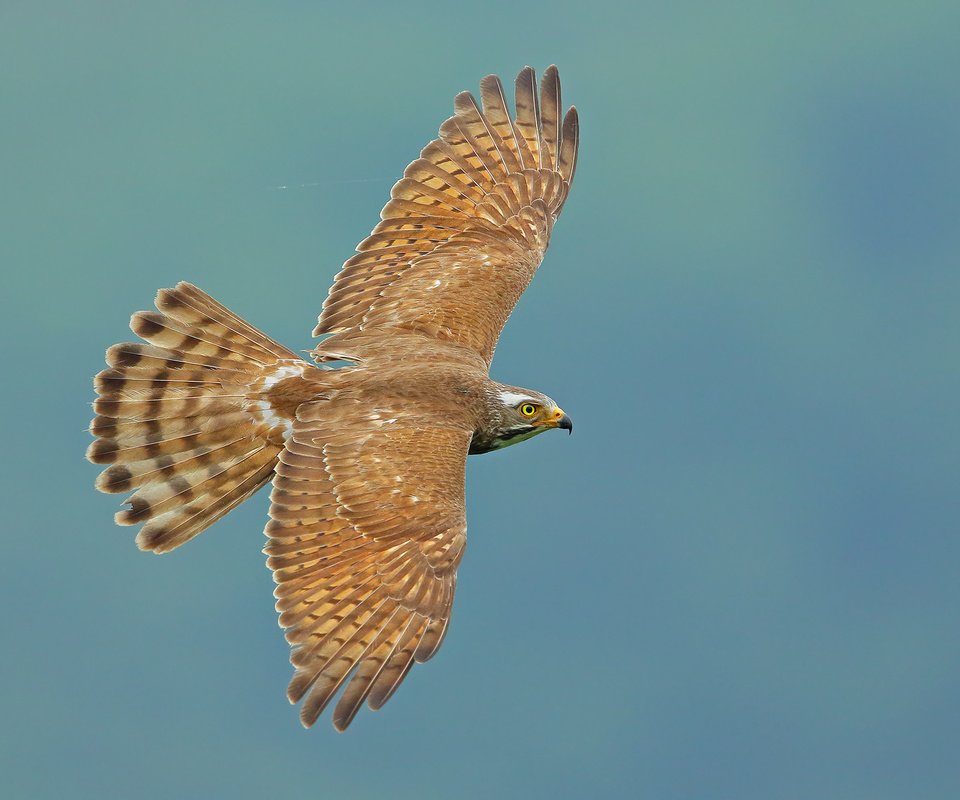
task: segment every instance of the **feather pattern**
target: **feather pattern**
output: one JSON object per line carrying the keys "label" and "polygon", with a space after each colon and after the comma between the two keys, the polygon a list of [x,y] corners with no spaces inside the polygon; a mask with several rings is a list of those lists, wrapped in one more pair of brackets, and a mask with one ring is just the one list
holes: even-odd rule
{"label": "feather pattern", "polygon": [[[395,328],[462,344],[476,351],[489,363],[502,328],[523,289],[543,258],[553,224],[569,192],[578,142],[575,111],[571,109],[560,124],[561,98],[557,69],[548,67],[538,92],[535,72],[527,66],[516,78],[516,119],[511,119],[502,85],[496,76],[486,76],[480,84],[481,104],[468,91],[456,95],[453,115],[440,126],[440,137],[427,145],[391,190],[391,198],[381,212],[382,221],[357,248],[358,254],[347,260],[330,290],[314,334]],[[530,217],[542,215],[533,205],[541,201],[550,219],[534,231],[527,222]],[[504,292],[475,292],[476,287],[502,285],[510,288]],[[403,297],[403,310],[397,314],[396,298]],[[462,310],[470,323],[457,323]],[[324,358],[322,346],[316,356]]]}
{"label": "feather pattern", "polygon": [[[350,681],[334,713],[334,724],[343,730],[366,699],[373,708],[383,704],[408,671],[415,656],[431,656],[436,649],[417,650],[427,633],[446,626],[452,604],[455,573],[465,545],[464,463],[472,432],[467,426],[440,428],[401,402],[372,418],[355,399],[323,400],[302,405],[291,436],[281,454],[273,487],[266,553],[277,584],[277,608],[288,640],[294,647],[291,660],[296,669],[287,692],[292,702],[303,700],[300,719],[306,727],[313,724],[345,682]],[[389,412],[390,426],[379,424],[379,417]]]}
{"label": "feather pattern", "polygon": [[556,66],[549,66],[541,79],[540,108],[542,141],[540,169],[557,172],[558,168],[558,153],[562,143],[562,132],[560,127],[561,99],[561,91],[558,73]]}
{"label": "feather pattern", "polygon": [[136,541],[141,548],[161,552],[175,548],[206,528],[270,479],[283,442],[283,424],[279,416],[266,414],[259,392],[272,377],[291,371],[318,370],[237,317],[197,288],[185,283],[157,293],[157,311],[133,314],[130,328],[148,343],[123,343],[107,350],[107,367],[93,381],[98,395],[90,431],[97,437],[86,453],[91,462],[107,465],[97,480],[97,489],[112,493],[133,492],[115,519],[121,525],[143,524]]}
{"label": "feather pattern", "polygon": [[115,519],[120,525],[141,525],[136,542],[143,549],[163,554],[190,540],[273,479],[265,553],[275,581],[276,608],[294,670],[286,693],[309,728],[340,693],[331,717],[338,731],[348,727],[364,704],[377,710],[388,701],[414,666],[436,655],[449,627],[460,561],[466,545],[465,456],[502,445],[504,425],[505,394],[521,390],[492,383],[488,374],[498,337],[519,298],[540,265],[574,177],[579,139],[578,113],[572,107],[563,115],[558,71],[549,66],[539,84],[528,66],[515,81],[515,111],[512,116],[501,81],[491,74],[480,83],[480,103],[467,91],[456,96],[453,114],[393,187],[378,224],[338,272],[314,333],[333,334],[312,352],[322,369],[307,363],[189,283],[158,292],[154,310],[134,313],[130,327],[141,341],[116,344],[106,352],[107,368],[98,374],[88,459],[103,467],[95,486],[106,493],[132,493]]}
{"label": "feather pattern", "polygon": [[516,125],[519,133],[526,146],[530,158],[524,160],[524,168],[529,169],[544,168],[541,152],[541,122],[537,89],[536,74],[532,68],[526,67],[518,75],[515,82]]}
{"label": "feather pattern", "polygon": [[483,114],[488,123],[499,139],[501,153],[508,173],[522,172],[523,166],[520,142],[509,111],[502,83],[497,75],[489,75],[481,80],[480,86]]}

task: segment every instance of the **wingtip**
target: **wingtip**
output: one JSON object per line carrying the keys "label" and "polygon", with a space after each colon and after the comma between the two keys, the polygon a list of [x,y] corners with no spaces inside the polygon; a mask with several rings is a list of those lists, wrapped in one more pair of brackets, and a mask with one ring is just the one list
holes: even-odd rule
{"label": "wingtip", "polygon": [[305,729],[309,729],[317,722],[325,707],[325,703],[316,707],[311,702],[312,698],[308,698],[301,707],[299,716],[301,724]]}
{"label": "wingtip", "polygon": [[531,81],[535,82],[536,76],[536,70],[531,66],[526,64],[519,72],[516,78],[516,82],[520,84],[526,81]]}
{"label": "wingtip", "polygon": [[464,114],[468,113],[472,110],[479,110],[476,99],[470,91],[465,90],[458,93],[454,99],[454,109],[456,114]]}

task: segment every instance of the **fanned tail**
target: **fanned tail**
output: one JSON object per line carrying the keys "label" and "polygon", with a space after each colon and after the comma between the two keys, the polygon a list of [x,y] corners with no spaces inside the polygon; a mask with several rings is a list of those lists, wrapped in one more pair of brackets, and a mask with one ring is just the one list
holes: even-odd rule
{"label": "fanned tail", "polygon": [[97,375],[94,382],[98,397],[90,430],[97,439],[88,447],[87,458],[94,463],[109,465],[96,480],[97,489],[111,493],[135,491],[115,518],[119,525],[143,524],[136,540],[141,549],[165,553],[197,535],[265,484],[272,476],[290,421],[264,401],[263,393],[281,380],[315,369],[189,283],[179,283],[175,289],[162,289],[156,297],[157,312],[140,312],[132,316],[130,329],[148,343],[123,343],[112,346],[105,355],[109,367]]}

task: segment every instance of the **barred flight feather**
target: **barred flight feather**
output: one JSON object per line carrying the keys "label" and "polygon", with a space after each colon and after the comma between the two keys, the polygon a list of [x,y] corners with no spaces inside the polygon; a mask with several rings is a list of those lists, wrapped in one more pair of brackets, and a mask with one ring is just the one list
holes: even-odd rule
{"label": "barred flight feather", "polygon": [[164,553],[195,536],[269,480],[283,445],[283,432],[264,415],[259,392],[274,373],[298,364],[301,370],[317,370],[227,310],[196,287],[184,283],[157,293],[157,312],[139,312],[131,318],[131,329],[148,343],[122,343],[107,350],[108,368],[97,375],[93,383],[98,394],[91,431],[97,437],[86,454],[93,463],[110,464],[98,478],[97,488],[111,493],[135,490],[115,519],[121,525],[145,524],[136,541],[142,548]]}
{"label": "barred flight feather", "polygon": [[[420,264],[440,262],[448,277],[457,252],[463,255],[456,261],[466,274],[459,277],[458,292],[467,284],[489,283],[491,268],[511,282],[513,272],[523,273],[525,286],[544,255],[550,224],[533,233],[509,224],[527,213],[534,202],[542,199],[552,221],[559,213],[572,183],[578,140],[576,111],[571,106],[561,122],[561,95],[557,69],[552,66],[546,70],[538,92],[535,72],[529,67],[520,72],[515,83],[515,119],[511,119],[502,85],[496,76],[486,76],[480,86],[481,104],[467,91],[455,96],[454,115],[441,124],[439,138],[429,143],[396,184],[381,214],[382,221],[357,248],[358,254],[345,262],[324,304],[314,335],[377,327],[403,328],[461,341],[480,351],[489,364],[499,331],[517,298],[505,308],[497,299],[474,303],[479,313],[490,319],[479,332],[465,333],[456,318],[461,304],[428,289],[438,277],[425,282],[417,280]],[[526,251],[527,256],[512,254],[509,260],[485,263],[486,252],[462,249],[463,238],[478,229],[489,229],[502,249],[511,249],[504,239],[513,234],[518,250]],[[383,296],[403,295],[405,314],[397,318]],[[431,321],[436,315],[444,320],[440,324]],[[322,345],[316,356],[323,357]]]}

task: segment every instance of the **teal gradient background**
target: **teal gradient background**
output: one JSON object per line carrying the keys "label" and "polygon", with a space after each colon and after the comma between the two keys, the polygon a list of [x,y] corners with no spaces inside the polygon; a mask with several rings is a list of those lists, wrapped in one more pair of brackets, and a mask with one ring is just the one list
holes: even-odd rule
{"label": "teal gradient background", "polygon": [[[0,2],[0,229],[4,434],[0,790],[4,798],[341,798],[642,797],[657,800],[871,800],[960,797],[960,414],[960,3],[944,2],[413,3],[68,3]],[[544,265],[504,333],[492,375],[550,393],[576,420],[575,436],[552,434],[468,464],[469,542],[449,636],[435,660],[417,668],[382,712],[363,711],[346,735],[335,734],[326,717],[307,733],[283,697],[290,670],[261,551],[268,496],[264,491],[184,548],[163,558],[141,553],[111,518],[119,499],[94,492],[95,468],[84,462],[92,384],[106,346],[129,337],[128,314],[150,306],[156,289],[189,279],[292,349],[311,347],[310,331],[333,275],[372,226],[392,183],[451,111],[453,95],[493,71],[509,79],[524,65],[555,64],[582,120],[578,177]]]}

